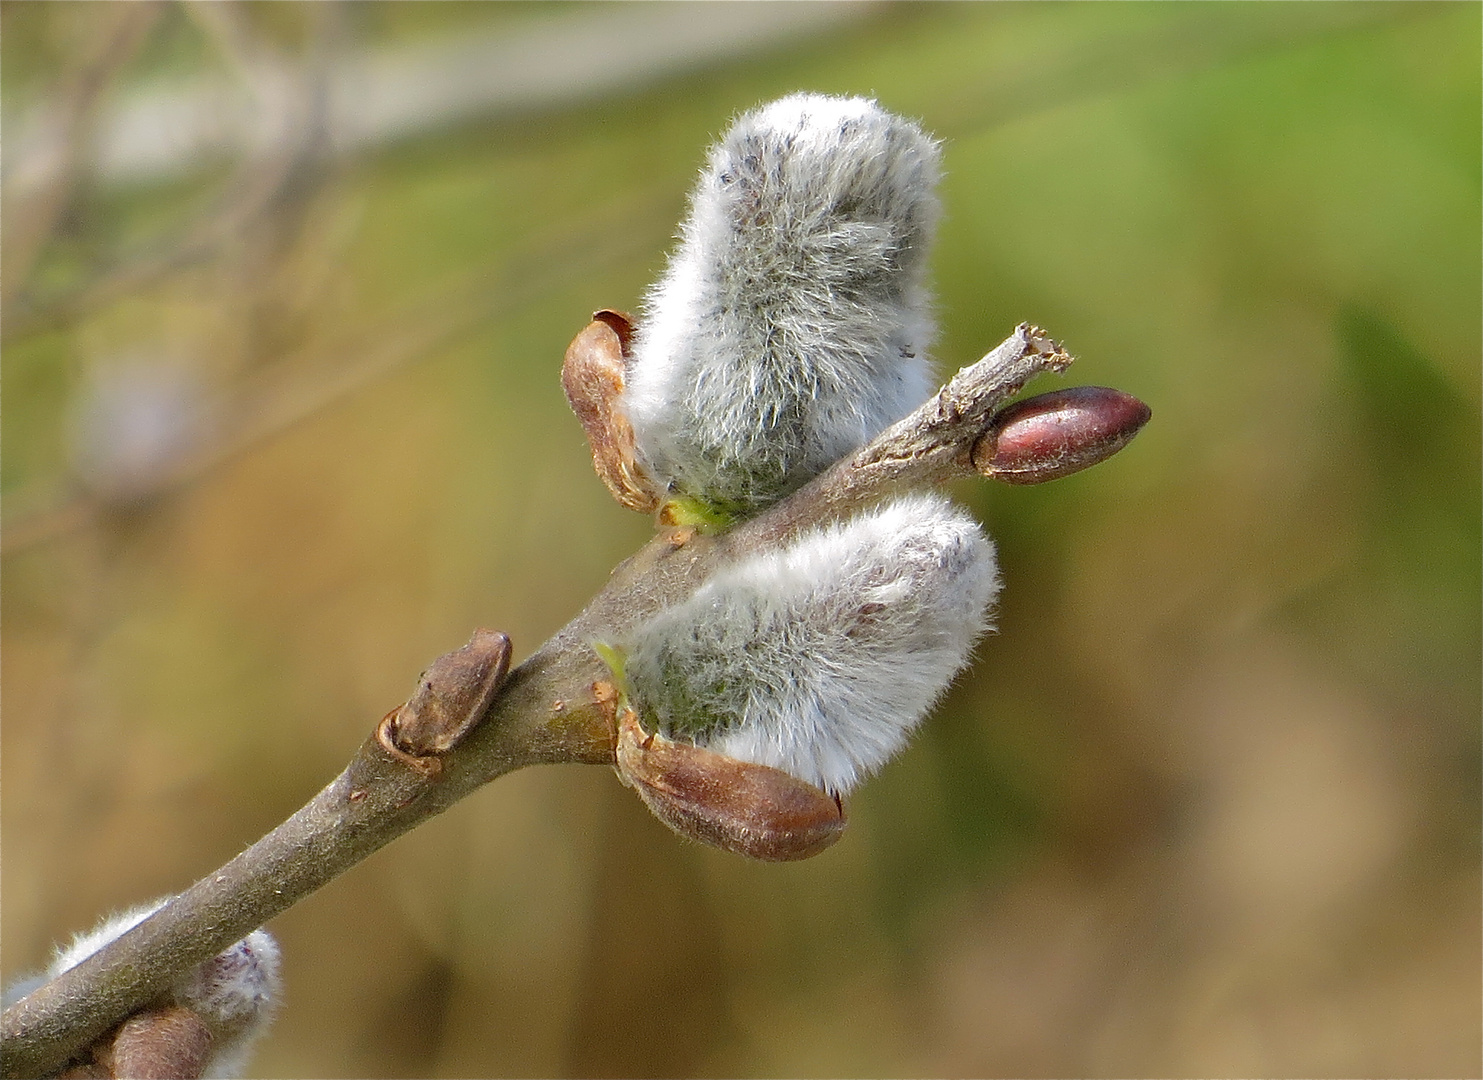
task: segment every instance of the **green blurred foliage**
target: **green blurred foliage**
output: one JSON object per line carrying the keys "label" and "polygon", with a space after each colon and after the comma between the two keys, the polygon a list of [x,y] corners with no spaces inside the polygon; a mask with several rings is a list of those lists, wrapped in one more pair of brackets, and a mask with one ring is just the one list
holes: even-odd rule
{"label": "green blurred foliage", "polygon": [[[272,169],[219,155],[173,176],[116,181],[79,169],[29,266],[8,246],[0,490],[4,497],[4,950],[7,978],[44,963],[49,945],[113,909],[186,886],[286,816],[329,779],[428,661],[484,624],[506,630],[526,653],[575,613],[649,529],[606,497],[556,380],[563,347],[596,306],[636,307],[659,269],[705,146],[739,109],[798,88],[872,94],[946,139],[945,221],[935,261],[945,375],[1031,319],[1080,356],[1073,380],[1120,387],[1151,403],[1154,421],[1111,463],[1041,488],[959,487],[997,539],[1006,583],[996,634],[905,755],[855,797],[846,841],[803,865],[759,866],[676,840],[605,769],[539,769],[504,778],[274,921],[286,954],[289,1003],[253,1065],[263,1075],[1477,1075],[1479,1071],[1480,329],[1480,7],[1460,4],[1002,4],[872,6],[815,34],[565,103],[498,108],[347,152],[303,152],[252,214],[231,217],[243,187]],[[393,3],[226,8],[252,47],[232,55],[198,8],[166,7],[97,107],[269,55],[284,64],[611,16],[607,5]],[[112,487],[78,464],[84,406],[99,371],[165,360],[206,389],[205,449],[143,492]],[[59,94],[106,35],[108,4],[4,3],[0,69],[7,128]],[[17,189],[7,173],[6,212],[37,213]]]}

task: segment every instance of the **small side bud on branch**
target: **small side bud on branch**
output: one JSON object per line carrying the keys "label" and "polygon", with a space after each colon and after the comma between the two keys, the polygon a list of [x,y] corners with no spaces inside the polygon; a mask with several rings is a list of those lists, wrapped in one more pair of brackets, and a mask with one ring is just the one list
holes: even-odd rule
{"label": "small side bud on branch", "polygon": [[996,413],[988,432],[972,448],[972,464],[985,476],[1016,484],[1036,484],[1067,476],[1102,462],[1122,449],[1151,417],[1151,409],[1139,399],[1113,388],[1083,386],[1063,389],[1017,401]]}
{"label": "small side bud on branch", "polygon": [[386,716],[378,729],[378,739],[389,752],[430,776],[441,770],[439,757],[455,747],[484,716],[508,673],[511,651],[510,638],[502,632],[478,628],[467,645],[437,658],[421,676],[417,690],[408,702]]}

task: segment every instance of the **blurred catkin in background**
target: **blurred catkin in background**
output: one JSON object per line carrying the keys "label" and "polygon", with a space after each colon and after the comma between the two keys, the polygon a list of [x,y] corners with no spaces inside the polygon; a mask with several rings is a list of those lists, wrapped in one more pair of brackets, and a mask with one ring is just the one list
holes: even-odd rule
{"label": "blurred catkin in background", "polygon": [[51,946],[117,909],[181,888],[277,823],[324,783],[429,660],[486,624],[511,633],[518,658],[568,619],[648,531],[599,484],[557,378],[564,346],[595,306],[633,307],[660,270],[705,148],[739,111],[797,89],[872,96],[944,139],[943,221],[933,267],[944,375],[1032,318],[1080,356],[1074,381],[1120,386],[1152,404],[1157,422],[1108,465],[1043,487],[962,486],[1001,552],[999,630],[904,755],[854,794],[846,839],[809,863],[767,867],[675,840],[605,769],[549,768],[506,777],[273,922],[284,951],[286,1006],[252,1064],[261,1075],[1479,1075],[1480,9],[1474,5],[110,4],[0,4],[4,133],[0,493],[3,497],[3,950],[6,978],[45,966]]}

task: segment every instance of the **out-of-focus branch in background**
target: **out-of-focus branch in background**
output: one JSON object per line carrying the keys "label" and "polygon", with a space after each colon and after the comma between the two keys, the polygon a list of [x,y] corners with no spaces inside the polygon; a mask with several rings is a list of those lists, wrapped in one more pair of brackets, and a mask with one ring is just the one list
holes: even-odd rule
{"label": "out-of-focus branch in background", "polygon": [[111,81],[138,51],[161,14],[164,3],[153,1],[109,6],[105,17],[85,31],[92,40],[78,48],[73,66],[61,73],[55,92],[44,105],[17,147],[8,151],[4,182],[3,221],[5,252],[0,279],[0,302],[6,306],[7,323],[13,314],[9,308],[72,197],[84,164],[85,147],[99,121],[100,104]]}

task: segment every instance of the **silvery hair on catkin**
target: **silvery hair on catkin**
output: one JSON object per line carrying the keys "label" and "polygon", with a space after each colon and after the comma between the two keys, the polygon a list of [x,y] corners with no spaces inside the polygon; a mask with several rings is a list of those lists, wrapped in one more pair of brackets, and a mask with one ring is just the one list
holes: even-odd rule
{"label": "silvery hair on catkin", "polygon": [[673,490],[729,512],[753,512],[784,496],[909,412],[935,389],[927,355],[933,328],[925,279],[927,255],[938,216],[939,149],[919,127],[868,100],[799,92],[742,115],[709,154],[667,271],[647,297],[623,398],[644,466]]}
{"label": "silvery hair on catkin", "polygon": [[843,794],[894,755],[963,665],[988,623],[988,609],[1000,588],[993,548],[975,520],[939,495],[917,494],[898,499],[837,524],[808,531],[781,549],[750,557],[719,571],[687,600],[643,623],[627,644],[625,672],[633,704],[646,727],[741,760],[776,767],[835,794]]}

